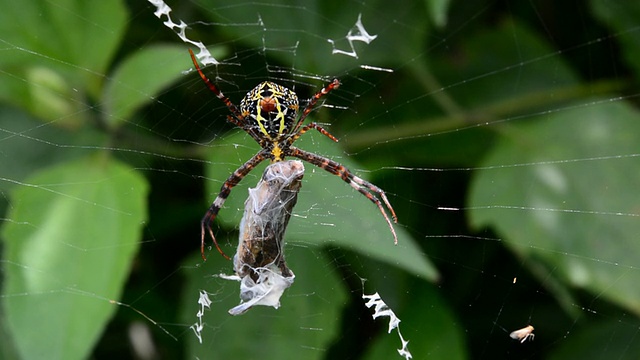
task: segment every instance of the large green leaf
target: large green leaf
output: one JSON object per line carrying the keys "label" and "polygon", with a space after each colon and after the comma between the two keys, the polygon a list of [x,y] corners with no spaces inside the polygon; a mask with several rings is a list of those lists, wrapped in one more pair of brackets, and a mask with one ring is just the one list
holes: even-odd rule
{"label": "large green leaf", "polygon": [[637,331],[640,326],[640,322],[636,318],[626,317],[624,322],[617,319],[610,318],[600,322],[581,327],[571,331],[571,336],[567,336],[563,341],[557,344],[558,346],[548,359],[553,360],[575,359],[586,360],[611,359],[630,360],[638,359],[640,352],[640,344],[636,339]]}
{"label": "large green leaf", "polygon": [[[86,153],[86,144],[97,144],[106,142],[106,136],[92,128],[84,128],[88,131],[71,131],[55,126],[42,126],[42,121],[15,107],[0,107],[0,128],[7,135],[0,143],[0,151],[3,155],[3,160],[0,164],[1,170],[1,177],[17,181],[21,181],[34,172],[44,167],[81,156]],[[12,181],[0,181],[0,191],[7,192],[17,185]],[[62,143],[66,146],[56,146]]]}
{"label": "large green leaf", "polygon": [[620,49],[627,65],[635,72],[636,76],[640,73],[640,65],[638,61],[640,54],[640,44],[638,41],[638,25],[640,22],[640,3],[636,1],[621,1],[591,0],[590,3],[594,16],[598,18],[614,31],[616,40],[621,44]]}
{"label": "large green leaf", "polygon": [[[546,38],[536,32],[524,22],[517,19],[499,21],[495,26],[484,28],[462,39],[455,52],[446,52],[432,60],[431,69],[441,83],[446,85],[446,91],[461,109],[476,109],[476,111],[490,112],[486,114],[473,113],[467,116],[488,116],[499,110],[498,116],[528,114],[534,111],[544,109],[559,96],[558,91],[577,85],[579,78],[564,57],[551,56],[556,51]],[[469,121],[483,122],[488,119],[456,119],[455,128],[468,126]],[[510,46],[496,46],[496,44],[510,44]],[[434,111],[428,108],[424,111]]]}
{"label": "large green leaf", "polygon": [[146,181],[132,169],[115,161],[104,152],[92,157],[46,169],[28,179],[12,193],[10,211],[2,233],[4,240],[4,283],[2,302],[8,326],[24,359],[86,359],[107,323],[117,308],[107,300],[119,298],[130,269],[132,259],[139,247],[142,227],[146,217],[145,199],[147,191]]}
{"label": "large green leaf", "polygon": [[[399,214],[400,225],[395,226],[398,236],[398,245],[394,247],[392,235],[383,217],[375,205],[344,182],[340,178],[305,162],[306,171],[301,191],[286,236],[286,242],[315,246],[334,245],[350,249],[369,257],[389,263],[426,279],[435,280],[438,276],[436,270],[412,238],[402,228],[402,214]],[[207,183],[211,201],[215,198],[222,184],[233,171],[257,152],[259,148],[252,139],[245,134],[239,132],[216,143],[210,154],[210,162],[206,168]],[[237,228],[243,213],[248,186],[254,187],[262,173],[265,165],[257,168],[233,190],[219,216],[222,223],[229,227]],[[361,177],[366,178],[363,171],[342,152],[339,146],[319,134],[308,134],[295,143],[301,148],[330,158],[338,161]],[[321,139],[316,143],[312,141],[314,137]],[[392,203],[394,194],[388,194]]]}
{"label": "large green leaf", "polygon": [[[118,46],[126,26],[126,10],[121,0],[88,2],[80,0],[67,0],[51,2],[42,0],[17,2],[9,0],[0,0],[0,30],[2,47],[5,51],[0,59],[0,67],[6,75],[0,83],[0,97],[13,103],[18,104],[41,116],[51,120],[73,115],[84,107],[83,97],[88,93],[96,98],[105,74]],[[46,104],[55,105],[50,109],[41,109]]]}
{"label": "large green leaf", "polygon": [[[401,321],[399,327],[404,340],[409,341],[408,348],[414,359],[446,359],[450,360],[467,358],[464,341],[463,330],[451,309],[437,289],[430,284],[421,283],[411,289],[402,313],[392,308]],[[381,359],[401,359],[396,350],[401,348],[401,340],[394,329],[391,333],[384,332],[379,335],[365,358],[370,360]],[[376,319],[377,322],[383,322],[385,330],[389,317],[381,317]]]}
{"label": "large green leaf", "polygon": [[432,22],[438,27],[442,28],[446,25],[447,21],[447,11],[450,5],[450,0],[425,0],[426,7],[431,17]]}
{"label": "large green leaf", "polygon": [[555,280],[567,285],[582,288],[640,314],[640,274],[637,270],[640,251],[637,191],[640,183],[640,160],[637,156],[640,142],[640,113],[624,102],[594,101],[533,119],[529,123],[511,124],[503,127],[504,136],[480,166],[489,168],[478,172],[474,179],[469,201],[471,220],[475,227],[492,226],[508,246],[520,255],[545,264],[549,272],[541,275],[547,285]]}
{"label": "large green leaf", "polygon": [[[124,60],[120,66],[115,70],[113,75],[109,80],[105,89],[104,98],[106,111],[105,118],[109,124],[119,124],[131,118],[136,110],[154,100],[162,89],[178,79],[184,76],[183,71],[193,66],[186,46],[160,46],[148,47],[135,53],[130,57]],[[214,57],[219,57],[223,54],[218,47],[218,51],[212,51]]]}

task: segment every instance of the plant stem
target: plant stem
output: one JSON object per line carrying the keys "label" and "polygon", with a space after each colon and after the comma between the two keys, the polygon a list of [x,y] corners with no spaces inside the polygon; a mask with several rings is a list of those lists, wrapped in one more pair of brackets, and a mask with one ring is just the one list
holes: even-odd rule
{"label": "plant stem", "polygon": [[[374,144],[435,135],[448,132],[460,130],[464,128],[487,125],[491,122],[501,119],[505,120],[512,119],[534,109],[552,109],[553,105],[588,97],[595,97],[599,95],[608,94],[622,90],[628,83],[617,80],[605,80],[598,82],[565,87],[529,93],[516,98],[512,98],[485,106],[460,112],[454,111],[448,115],[403,122],[399,124],[395,124],[391,127],[383,127],[371,130],[365,130],[352,134],[344,145],[349,152],[354,152],[369,147]],[[534,116],[538,112],[534,112],[529,115]],[[553,96],[549,96],[552,90]]]}

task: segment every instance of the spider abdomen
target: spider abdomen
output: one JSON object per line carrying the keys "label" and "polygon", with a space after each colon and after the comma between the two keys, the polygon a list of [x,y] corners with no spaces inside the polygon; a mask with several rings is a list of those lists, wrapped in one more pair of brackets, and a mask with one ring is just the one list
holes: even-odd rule
{"label": "spider abdomen", "polygon": [[270,139],[278,139],[284,134],[290,133],[295,123],[299,107],[299,103],[297,95],[292,91],[285,87],[269,81],[266,81],[259,84],[246,94],[242,100],[240,106],[240,111],[247,116],[249,120],[247,125],[257,127],[258,131]]}

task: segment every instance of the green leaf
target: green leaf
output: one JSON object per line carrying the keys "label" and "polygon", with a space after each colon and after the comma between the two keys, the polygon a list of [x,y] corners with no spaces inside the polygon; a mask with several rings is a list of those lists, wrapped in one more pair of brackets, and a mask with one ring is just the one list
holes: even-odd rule
{"label": "green leaf", "polygon": [[450,0],[426,0],[426,5],[431,18],[434,23],[438,28],[442,28],[446,26],[447,22],[447,11],[450,5]]}
{"label": "green leaf", "polygon": [[109,300],[119,298],[131,266],[131,262],[139,247],[142,227],[146,217],[145,201],[147,190],[146,181],[132,169],[109,158],[105,152],[96,156],[46,169],[27,180],[12,193],[9,220],[3,230],[4,248],[4,284],[2,302],[8,326],[24,359],[44,358],[51,359],[86,359],[108,321],[117,309]]}
{"label": "green leaf", "polygon": [[[64,128],[43,126],[40,120],[15,107],[0,107],[0,128],[8,135],[0,144],[0,151],[6,160],[2,164],[2,177],[16,181],[21,181],[34,172],[58,162],[65,161],[83,156],[86,152],[86,144],[98,144],[107,141],[105,136],[91,128],[86,128],[81,131],[68,131]],[[0,192],[7,192],[17,186],[15,182],[3,181],[0,184]],[[28,132],[28,136],[18,135]],[[55,146],[55,144],[64,144],[64,146]]]}
{"label": "green leaf", "polygon": [[[109,80],[104,90],[104,96],[107,122],[115,126],[131,118],[136,110],[145,105],[152,102],[159,95],[160,91],[178,79],[184,77],[184,71],[193,66],[185,46],[170,46],[166,45],[148,47],[135,53],[121,63]],[[222,51],[211,51],[214,57],[222,56]]]}
{"label": "green leaf", "polygon": [[[388,104],[364,97],[362,101],[366,106],[357,107],[359,118],[383,120],[374,127],[370,121],[363,127],[358,121],[352,124],[356,126],[349,134],[347,149],[354,152],[365,150],[370,158],[401,158],[404,166],[470,167],[475,166],[484,152],[492,143],[494,131],[483,124],[547,110],[594,92],[601,94],[611,92],[615,85],[599,84],[582,85],[574,71],[562,57],[551,56],[556,50],[542,37],[518,19],[510,19],[477,30],[452,45],[454,50],[435,54],[430,59],[428,68],[419,61],[412,65],[411,80],[396,90],[399,94],[392,94],[391,102],[414,98],[418,88],[431,95],[415,101],[415,106],[405,106],[389,109]],[[524,63],[522,59],[534,59]]]}
{"label": "green leaf", "polygon": [[604,319],[596,323],[576,328],[571,330],[571,336],[567,336],[553,348],[554,350],[547,359],[554,360],[575,359],[586,360],[609,359],[637,359],[640,352],[640,343],[636,340],[637,331],[640,325],[636,318],[620,315],[624,318],[624,322],[613,318]]}
{"label": "green leaf", "polygon": [[[409,341],[408,348],[414,359],[446,359],[451,360],[468,358],[465,349],[464,332],[453,312],[436,287],[429,284],[421,283],[417,286],[411,287],[406,302],[402,304],[404,311],[399,312],[395,309],[392,309],[401,321],[399,327],[401,333],[404,340]],[[368,350],[367,354],[364,358],[369,360],[382,359],[401,359],[396,350],[401,348],[401,340],[394,329],[391,333],[382,332]],[[384,323],[383,328],[387,329],[389,317],[379,317],[375,321]]]}
{"label": "green leaf", "polygon": [[[548,109],[547,103],[555,101],[556,91],[579,83],[579,78],[563,57],[551,56],[556,51],[545,38],[517,18],[499,21],[495,26],[482,29],[469,36],[464,37],[463,41],[458,44],[455,53],[447,52],[442,56],[432,59],[430,68],[441,84],[453,84],[446,87],[448,95],[463,109],[477,109],[470,116],[483,118],[494,114],[490,113],[477,114],[477,111],[486,111],[497,105],[504,103],[510,107],[501,111],[496,117],[528,114],[535,110]],[[517,100],[536,94],[541,95],[522,104]],[[454,128],[464,127],[464,123],[455,123]]]}
{"label": "green leaf", "polygon": [[473,181],[469,203],[472,224],[478,228],[491,225],[512,250],[535,263],[542,260],[549,272],[541,275],[547,285],[555,280],[568,286],[586,289],[640,315],[640,274],[634,270],[640,257],[640,252],[637,192],[640,179],[638,148],[640,141],[640,113],[626,103],[594,100],[537,118],[527,123],[512,123],[502,128],[504,136],[480,166],[489,168],[479,172]]}
{"label": "green leaf", "polygon": [[[96,98],[108,67],[122,38],[126,25],[126,8],[121,0],[88,2],[80,0],[65,0],[53,2],[41,0],[31,1],[22,1],[0,0],[0,31],[5,52],[0,59],[0,66],[8,75],[0,85],[0,97],[23,106],[29,104],[34,112],[42,104],[24,97],[43,85],[32,82],[29,76],[34,71],[48,73],[54,84],[50,97],[55,95],[55,89],[61,86],[70,89],[81,96],[87,92]],[[69,103],[65,106],[76,108],[82,100],[64,95]]]}
{"label": "green leaf", "polygon": [[[402,218],[400,213],[400,225],[394,225],[398,235],[398,245],[394,247],[392,235],[382,215],[374,204],[344,182],[340,178],[305,162],[306,171],[297,203],[286,234],[286,242],[291,243],[298,243],[305,246],[337,246],[352,250],[369,257],[391,264],[423,278],[433,280],[437,278],[437,272],[414,240],[402,228]],[[216,147],[212,149],[206,171],[208,191],[212,203],[219,191],[220,187],[229,175],[259,150],[258,146],[247,134],[239,132],[216,143]],[[247,197],[248,186],[255,187],[267,164],[263,164],[251,172],[232,192],[220,213],[219,219],[226,227],[238,228],[244,209],[244,202]],[[363,171],[341,151],[339,145],[319,134],[307,134],[295,143],[298,147],[327,157],[339,162],[362,178],[366,178]],[[314,137],[321,138],[317,144],[313,142]],[[393,194],[388,194],[391,203],[393,203]]]}
{"label": "green leaf", "polygon": [[640,75],[640,65],[637,60],[640,56],[640,44],[638,41],[638,25],[640,22],[640,3],[635,1],[621,1],[591,0],[590,3],[595,17],[600,19],[607,26],[611,28],[615,34],[615,40],[621,44],[620,48],[624,59],[627,65],[635,72],[636,76]]}
{"label": "green leaf", "polygon": [[220,257],[195,268],[192,264],[202,263],[199,254],[186,261],[187,285],[184,289],[182,303],[181,323],[191,324],[197,322],[196,314],[200,309],[198,303],[199,291],[207,291],[213,303],[202,319],[207,324],[202,332],[203,344],[199,343],[193,334],[188,333],[188,358],[199,358],[242,359],[265,358],[284,359],[296,358],[305,359],[324,359],[326,353],[317,349],[325,349],[330,346],[339,332],[341,311],[347,298],[341,279],[338,273],[325,270],[331,269],[330,262],[312,248],[287,246],[287,265],[296,274],[295,282],[284,293],[280,300],[281,306],[278,310],[271,307],[257,306],[242,315],[233,317],[227,313],[229,309],[239,304],[239,282],[219,279],[213,277],[216,260],[224,263],[225,268],[222,273],[232,274],[231,263]]}

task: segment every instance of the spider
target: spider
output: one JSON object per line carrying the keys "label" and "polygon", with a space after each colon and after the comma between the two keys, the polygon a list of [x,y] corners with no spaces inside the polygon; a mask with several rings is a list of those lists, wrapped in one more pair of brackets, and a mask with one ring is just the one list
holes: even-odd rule
{"label": "spider", "polygon": [[289,89],[275,83],[267,81],[261,83],[247,93],[241,101],[239,109],[202,73],[193,51],[188,50],[197,71],[206,85],[227,107],[231,113],[227,118],[230,123],[242,129],[260,145],[262,149],[230,175],[222,186],[220,191],[201,221],[201,252],[203,260],[207,260],[204,253],[205,241],[205,228],[211,237],[219,253],[225,258],[230,260],[217,243],[211,225],[233,188],[253,169],[264,160],[269,159],[271,163],[282,161],[288,156],[299,158],[338,176],[375,204],[383,215],[391,231],[397,246],[397,236],[392,224],[383,206],[382,202],[390,212],[394,222],[397,223],[397,217],[383,190],[372,184],[356,176],[341,164],[330,159],[300,149],[292,146],[295,141],[310,129],[315,129],[335,142],[339,141],[321,126],[313,122],[302,127],[303,122],[321,97],[340,86],[339,80],[335,79],[311,98],[297,121],[299,105],[297,94]]}

